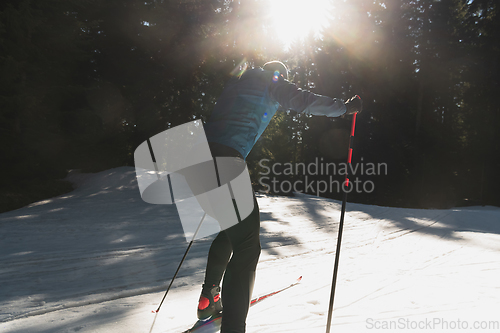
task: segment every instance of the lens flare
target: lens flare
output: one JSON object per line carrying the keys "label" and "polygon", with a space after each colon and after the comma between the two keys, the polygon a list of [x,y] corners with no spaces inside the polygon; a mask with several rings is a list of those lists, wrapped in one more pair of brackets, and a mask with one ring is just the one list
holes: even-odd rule
{"label": "lens flare", "polygon": [[277,82],[279,78],[280,74],[280,72],[276,70],[274,73],[273,80],[275,82]]}
{"label": "lens flare", "polygon": [[268,120],[268,114],[266,111],[262,117],[262,121],[264,121],[264,122]]}
{"label": "lens flare", "polygon": [[232,70],[230,74],[233,76],[239,77],[244,74],[244,73],[248,68],[248,64],[246,58],[242,58],[244,59]]}

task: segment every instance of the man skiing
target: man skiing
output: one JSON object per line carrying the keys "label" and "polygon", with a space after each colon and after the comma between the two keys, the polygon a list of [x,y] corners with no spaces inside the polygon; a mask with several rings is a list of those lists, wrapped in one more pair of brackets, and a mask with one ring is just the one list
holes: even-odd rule
{"label": "man skiing", "polygon": [[[362,101],[357,95],[344,103],[338,99],[318,95],[298,88],[288,81],[288,71],[285,65],[278,61],[272,61],[259,68],[248,70],[239,77],[231,79],[226,85],[214,108],[213,113],[204,127],[208,143],[213,157],[235,157],[244,161],[254,145],[264,131],[280,105],[287,109],[318,116],[337,117],[345,114],[349,115],[362,110]],[[204,282],[198,306],[198,318],[204,320],[222,311],[222,299],[224,307],[221,333],[245,333],[246,319],[252,294],[256,268],[261,250],[259,236],[260,222],[258,205],[254,195],[254,209],[248,216],[235,225],[219,233],[210,247]],[[223,275],[222,298],[220,297],[220,285]]]}

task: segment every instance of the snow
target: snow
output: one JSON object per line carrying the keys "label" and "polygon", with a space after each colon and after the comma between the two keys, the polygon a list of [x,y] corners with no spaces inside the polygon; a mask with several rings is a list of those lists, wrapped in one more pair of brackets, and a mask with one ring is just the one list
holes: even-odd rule
{"label": "snow", "polygon": [[[195,242],[160,312],[156,315],[151,312],[156,309],[187,246],[175,206],[146,204],[141,200],[133,168],[122,167],[94,174],[71,173],[68,179],[79,186],[73,192],[0,215],[0,332],[181,332],[196,320],[196,307],[212,236]],[[466,328],[470,331],[498,332],[500,324],[500,209],[495,207],[473,207],[444,210],[401,209],[348,203],[345,224],[336,293],[332,332],[352,332],[422,330],[431,328],[437,331]],[[247,321],[247,332],[325,332],[340,211],[340,202],[303,194],[292,197],[258,195],[261,212],[261,236],[262,248],[254,294],[259,295],[291,283],[302,275],[302,283],[251,307]],[[473,330],[474,324],[486,328]]]}

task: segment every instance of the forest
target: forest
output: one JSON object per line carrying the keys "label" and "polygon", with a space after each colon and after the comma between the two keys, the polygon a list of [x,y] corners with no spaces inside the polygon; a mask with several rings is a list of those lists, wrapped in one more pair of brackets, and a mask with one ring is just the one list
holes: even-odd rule
{"label": "forest", "polygon": [[[353,150],[353,166],[386,165],[384,172],[366,172],[354,175],[360,182],[373,184],[373,189],[350,193],[348,201],[394,207],[439,208],[473,205],[500,205],[500,195],[496,188],[500,183],[500,110],[495,98],[500,95],[500,3],[490,0],[331,0],[326,8],[328,22],[319,33],[310,32],[286,42],[275,28],[277,21],[282,30],[297,31],[294,27],[306,27],[311,21],[311,12],[304,10],[304,15],[291,15],[288,6],[298,1],[283,2],[283,8],[269,6],[272,0],[3,0],[0,7],[0,212],[16,209],[33,202],[71,191],[72,185],[63,180],[70,169],[95,172],[122,166],[134,166],[134,152],[138,145],[155,134],[196,119],[206,122],[227,80],[249,68],[258,67],[271,60],[280,60],[289,67],[289,80],[301,88],[315,93],[345,100],[357,94],[363,99],[363,112],[358,115]],[[285,172],[287,165],[346,162],[351,118],[329,118],[303,115],[291,110],[279,110],[247,159],[255,189],[281,195],[294,195],[287,187],[267,188],[259,181],[263,173],[263,164],[282,166],[274,171],[277,180],[291,184],[306,177],[303,173]],[[323,197],[341,198],[337,189],[321,193]],[[321,181],[326,175],[311,174],[309,180]],[[301,7],[314,1],[301,1]]]}

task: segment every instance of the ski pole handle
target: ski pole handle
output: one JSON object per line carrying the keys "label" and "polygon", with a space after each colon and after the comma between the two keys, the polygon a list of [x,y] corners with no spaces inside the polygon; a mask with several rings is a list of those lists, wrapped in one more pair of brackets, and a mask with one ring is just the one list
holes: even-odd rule
{"label": "ski pole handle", "polygon": [[[355,131],[355,126],[357,113],[356,111],[353,115],[351,126],[351,129],[349,141],[348,154],[347,163],[350,164],[351,164],[352,156],[352,148],[354,135]],[[346,172],[345,185],[347,188],[349,185],[349,183],[348,172]]]}

